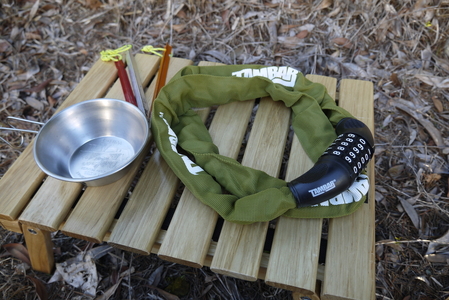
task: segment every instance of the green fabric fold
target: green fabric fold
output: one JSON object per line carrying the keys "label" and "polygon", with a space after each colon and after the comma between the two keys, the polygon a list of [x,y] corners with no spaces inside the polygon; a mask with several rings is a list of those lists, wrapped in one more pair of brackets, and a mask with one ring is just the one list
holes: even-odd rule
{"label": "green fabric fold", "polygon": [[192,109],[224,104],[269,96],[275,101],[281,101],[292,110],[292,127],[308,156],[315,162],[336,138],[334,127],[342,118],[353,117],[350,113],[335,104],[323,85],[310,82],[299,72],[289,67],[268,67],[256,65],[239,65],[237,66],[217,66],[209,67],[189,66],[178,72],[160,92],[153,105],[152,118],[152,129],[158,149],[168,164],[189,190],[201,201],[215,210],[226,220],[243,224],[272,220],[281,215],[304,218],[330,218],[348,214],[356,210],[363,202],[364,198],[348,204],[332,205],[321,205],[303,208],[296,208],[296,203],[285,181],[271,176],[262,171],[243,166],[236,160],[220,155],[218,149],[214,144],[207,129],[199,117]]}

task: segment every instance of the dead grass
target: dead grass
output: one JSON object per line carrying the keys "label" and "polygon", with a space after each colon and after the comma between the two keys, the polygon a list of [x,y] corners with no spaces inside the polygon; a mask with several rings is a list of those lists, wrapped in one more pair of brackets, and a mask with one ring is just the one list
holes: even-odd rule
{"label": "dead grass", "polygon": [[[132,44],[137,49],[146,44],[161,46],[168,42],[173,46],[175,56],[198,61],[205,60],[233,64],[289,65],[307,73],[371,80],[375,85],[376,149],[376,273],[378,299],[445,299],[449,292],[449,275],[447,242],[440,243],[433,253],[427,253],[430,241],[443,236],[449,229],[448,160],[449,79],[449,45],[447,33],[449,28],[449,2],[425,0],[410,1],[371,0],[336,1],[328,0],[304,1],[282,0],[260,1],[130,0],[107,1],[89,0],[70,1],[23,0],[19,1],[0,1],[0,121],[11,115],[46,121],[98,58],[101,50]],[[131,257],[129,253],[118,252],[100,262],[99,272],[103,278],[112,277],[111,267],[116,268],[125,261],[138,267],[133,275],[122,279],[113,299],[163,299],[148,279],[162,264],[163,268],[158,284],[164,290],[170,285],[169,278],[183,277],[190,284],[185,299],[247,299],[289,299],[289,293],[268,287],[259,282],[249,283],[216,275],[206,269],[196,270],[163,262],[153,257]],[[0,268],[0,292],[4,299],[36,299],[36,283],[28,275],[45,282],[50,278],[26,268],[22,263],[3,252]],[[48,299],[85,299],[77,290],[61,283],[48,284]],[[1,143],[0,148],[0,177],[4,174],[24,147],[13,149]],[[54,239],[61,251],[57,259],[62,260],[86,245],[58,235]],[[22,237],[1,230],[2,244],[22,241]],[[1,137],[16,145],[20,136],[4,132]],[[25,146],[32,137],[27,135]],[[430,254],[437,258],[429,261]]]}

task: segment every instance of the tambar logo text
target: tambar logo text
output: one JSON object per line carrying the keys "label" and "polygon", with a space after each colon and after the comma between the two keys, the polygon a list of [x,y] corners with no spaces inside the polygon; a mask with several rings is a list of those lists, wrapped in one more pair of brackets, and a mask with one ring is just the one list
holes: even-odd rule
{"label": "tambar logo text", "polygon": [[299,71],[293,68],[285,66],[277,67],[273,66],[271,67],[266,67],[258,69],[251,69],[249,68],[238,71],[232,73],[233,76],[240,77],[253,78],[251,77],[259,76],[267,78],[274,83],[278,83],[288,87],[292,87],[296,84],[297,75]]}
{"label": "tambar logo text", "polygon": [[335,188],[335,184],[336,180],[335,179],[323,185],[313,189],[307,191],[311,193],[313,197],[316,197]]}

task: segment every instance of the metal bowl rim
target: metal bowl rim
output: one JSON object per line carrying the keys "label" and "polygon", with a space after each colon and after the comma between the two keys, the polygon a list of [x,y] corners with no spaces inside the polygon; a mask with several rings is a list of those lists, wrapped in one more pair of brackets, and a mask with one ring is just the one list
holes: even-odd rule
{"label": "metal bowl rim", "polygon": [[[42,127],[36,136],[33,147],[33,153],[36,163],[43,172],[52,177],[63,181],[85,183],[103,179],[107,177],[118,173],[133,163],[143,150],[147,142],[149,135],[149,125],[148,121],[146,117],[138,107],[132,104],[122,100],[110,98],[98,98],[94,99],[83,101],[70,106],[62,110],[49,119]],[[133,157],[128,160],[122,167],[115,170],[98,176],[77,178],[61,176],[50,171],[37,159],[37,142],[39,139],[41,133],[47,124],[51,123],[53,118],[55,118],[62,113],[93,102],[103,102],[106,101],[120,102],[120,104],[123,104],[136,111],[145,122],[146,126],[146,136],[143,141],[140,147]]]}

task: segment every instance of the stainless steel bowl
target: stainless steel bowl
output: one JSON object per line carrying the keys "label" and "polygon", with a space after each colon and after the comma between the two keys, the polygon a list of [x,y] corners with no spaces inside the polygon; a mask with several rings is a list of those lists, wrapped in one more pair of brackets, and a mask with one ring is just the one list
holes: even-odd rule
{"label": "stainless steel bowl", "polygon": [[63,110],[51,118],[42,128],[36,137],[33,150],[36,163],[46,174],[57,179],[72,182],[83,182],[90,186],[99,186],[111,183],[124,176],[135,159],[143,151],[149,135],[149,124],[144,114],[135,106],[124,101],[113,99],[93,99],[76,104]]}

